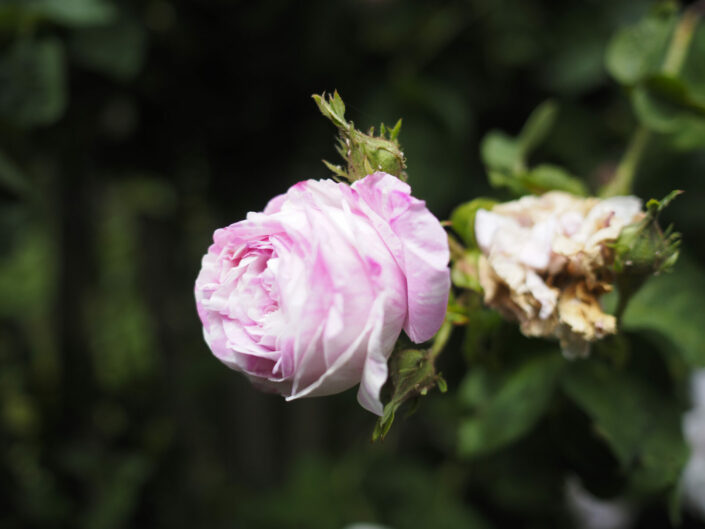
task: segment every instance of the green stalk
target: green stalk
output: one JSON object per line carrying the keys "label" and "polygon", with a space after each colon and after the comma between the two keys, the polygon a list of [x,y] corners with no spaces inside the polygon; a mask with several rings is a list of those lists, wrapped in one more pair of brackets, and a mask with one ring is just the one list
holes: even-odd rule
{"label": "green stalk", "polygon": [[700,18],[705,10],[705,3],[701,0],[685,10],[674,32],[662,67],[663,73],[676,76],[679,73],[685,61],[686,56],[696,28]]}
{"label": "green stalk", "polygon": [[647,145],[651,137],[651,133],[645,126],[641,125],[637,127],[630,140],[629,145],[620,162],[616,170],[613,179],[599,192],[600,196],[605,197],[623,195],[627,195],[631,193],[637,168],[645,151]]}
{"label": "green stalk", "polygon": [[429,350],[429,359],[432,361],[438,356],[445,346],[452,332],[453,324],[448,319],[446,319],[435,336],[431,347]]}

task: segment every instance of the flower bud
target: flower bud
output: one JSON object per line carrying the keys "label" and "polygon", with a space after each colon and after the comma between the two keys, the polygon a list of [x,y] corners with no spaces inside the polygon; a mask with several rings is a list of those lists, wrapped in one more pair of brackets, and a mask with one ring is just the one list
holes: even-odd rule
{"label": "flower bud", "polygon": [[661,211],[677,196],[683,191],[674,191],[660,201],[653,199],[646,204],[647,212],[643,219],[624,228],[620,234],[614,245],[615,257],[614,268],[617,273],[644,277],[662,272],[671,268],[677,259],[680,242],[680,234],[672,232],[671,227],[663,231],[658,223],[658,217]]}
{"label": "flower bud", "polygon": [[325,165],[336,175],[347,180],[351,183],[377,171],[384,172],[406,181],[406,166],[404,154],[397,139],[401,128],[401,120],[398,120],[395,126],[389,130],[383,123],[380,127],[380,135],[375,137],[374,126],[366,134],[354,128],[354,124],[345,119],[345,106],[337,90],[332,96],[320,95],[313,96],[322,114],[327,118],[338,128],[339,132],[337,151],[346,162],[346,167],[337,166],[324,161]]}

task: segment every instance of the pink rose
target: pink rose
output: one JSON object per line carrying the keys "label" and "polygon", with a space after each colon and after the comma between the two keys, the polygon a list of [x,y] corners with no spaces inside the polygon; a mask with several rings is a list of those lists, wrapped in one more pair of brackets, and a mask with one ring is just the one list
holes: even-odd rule
{"label": "pink rose", "polygon": [[262,213],[249,213],[247,219],[215,231],[214,240],[203,260],[195,288],[197,310],[204,327],[204,336],[215,357],[233,369],[244,373],[256,386],[283,394],[287,400],[338,393],[359,383],[358,400],[363,407],[381,416],[380,390],[387,378],[387,360],[402,329],[418,344],[431,338],[443,322],[450,285],[447,236],[437,219],[428,211],[424,202],[411,196],[409,185],[390,175],[379,171],[349,185],[328,180],[299,182],[282,195],[273,198]]}

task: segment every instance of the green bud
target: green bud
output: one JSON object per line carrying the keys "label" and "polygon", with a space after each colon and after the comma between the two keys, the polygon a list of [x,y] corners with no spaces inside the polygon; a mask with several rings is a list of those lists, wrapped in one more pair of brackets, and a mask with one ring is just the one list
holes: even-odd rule
{"label": "green bud", "polygon": [[677,196],[683,192],[676,189],[660,201],[653,199],[647,203],[647,213],[643,219],[624,228],[614,245],[615,255],[614,268],[617,273],[644,277],[669,270],[677,259],[680,243],[680,234],[673,232],[672,227],[662,230],[658,222],[658,217],[661,211]]}
{"label": "green bud", "polygon": [[617,240],[613,245],[614,253],[614,261],[613,268],[617,275],[616,282],[619,292],[619,301],[616,313],[617,318],[620,319],[630,299],[641,287],[649,276],[669,271],[677,261],[681,239],[680,234],[673,231],[672,226],[663,231],[658,222],[659,213],[677,196],[683,192],[678,190],[672,192],[660,201],[653,199],[646,204],[647,212],[643,219],[623,228]]}
{"label": "green bud", "polygon": [[332,171],[337,179],[343,178],[351,183],[377,171],[382,171],[406,181],[406,164],[404,154],[397,138],[401,128],[401,119],[390,129],[381,123],[379,136],[375,135],[374,126],[366,134],[355,128],[353,123],[345,119],[345,105],[336,90],[333,95],[312,95],[322,114],[332,122],[338,129],[339,134],[337,147],[337,151],[345,161],[345,166],[337,166],[324,161],[327,168]]}

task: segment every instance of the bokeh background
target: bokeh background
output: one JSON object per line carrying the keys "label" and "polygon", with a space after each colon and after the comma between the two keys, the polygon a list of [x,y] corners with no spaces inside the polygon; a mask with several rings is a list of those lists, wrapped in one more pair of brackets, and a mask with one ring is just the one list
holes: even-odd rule
{"label": "bokeh background", "polygon": [[[496,472],[456,456],[459,405],[454,395],[466,368],[457,335],[440,360],[450,394],[428,396],[412,419],[398,420],[385,443],[369,443],[375,418],[356,404],[354,390],[331,398],[286,403],[279,397],[261,394],[214,359],[203,341],[193,302],[193,283],[214,229],[240,219],[301,179],[327,177],[321,158],[335,161],[334,128],[319,115],[310,94],[338,89],[347,103],[349,117],[362,128],[403,117],[402,138],[413,192],[443,219],[455,205],[480,195],[503,195],[489,188],[479,155],[480,140],[493,127],[515,134],[533,108],[551,96],[561,105],[557,125],[534,157],[567,166],[596,189],[612,172],[636,123],[627,96],[606,74],[603,52],[614,30],[644,14],[649,1],[461,0],[418,2],[395,0],[238,1],[234,0],[13,0],[0,3],[0,526],[109,529],[143,527],[341,528],[355,522],[372,522],[395,528],[579,527],[564,500],[566,489],[524,471],[520,460]],[[659,198],[676,187],[687,191],[665,215],[684,235],[684,254],[693,267],[705,264],[705,152],[681,153],[655,144],[638,170],[637,195]],[[656,502],[633,520],[640,527],[667,527],[666,508]],[[693,514],[686,514],[683,527],[705,527]]]}

